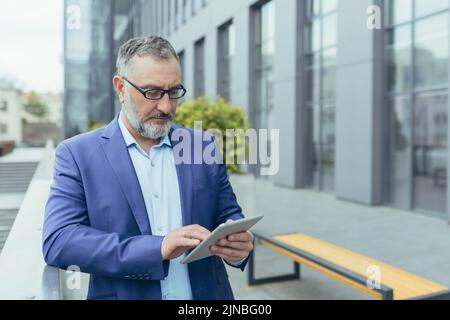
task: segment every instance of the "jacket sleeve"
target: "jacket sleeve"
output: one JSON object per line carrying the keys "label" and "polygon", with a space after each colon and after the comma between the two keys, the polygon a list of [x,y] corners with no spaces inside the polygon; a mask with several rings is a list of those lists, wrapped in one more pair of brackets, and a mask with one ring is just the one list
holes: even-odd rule
{"label": "jacket sleeve", "polygon": [[108,233],[91,227],[89,223],[88,210],[80,171],[69,148],[65,143],[61,143],[56,150],[55,169],[54,180],[50,189],[49,197],[45,209],[45,215],[43,229],[43,255],[47,264],[64,269],[76,266],[83,272],[124,279],[145,280],[162,280],[168,275],[169,261],[163,261],[161,254],[161,244],[164,237],[145,235],[130,237],[125,237],[115,233]]}

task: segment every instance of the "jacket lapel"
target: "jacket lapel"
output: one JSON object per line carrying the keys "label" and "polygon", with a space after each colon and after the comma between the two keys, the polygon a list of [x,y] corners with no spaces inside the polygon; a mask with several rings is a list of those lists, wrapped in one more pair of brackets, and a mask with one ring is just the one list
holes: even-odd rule
{"label": "jacket lapel", "polygon": [[100,142],[106,156],[114,172],[129,203],[131,209],[141,233],[144,235],[151,235],[151,229],[142,193],[136,173],[118,124],[118,115],[106,128],[105,128]]}

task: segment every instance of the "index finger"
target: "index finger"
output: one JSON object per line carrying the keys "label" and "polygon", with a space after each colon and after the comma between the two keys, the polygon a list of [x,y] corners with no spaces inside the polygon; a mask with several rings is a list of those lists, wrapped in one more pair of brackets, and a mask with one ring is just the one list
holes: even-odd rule
{"label": "index finger", "polygon": [[186,230],[191,231],[196,231],[206,235],[209,235],[211,232],[207,229],[202,226],[196,224],[194,225],[190,225],[185,227]]}
{"label": "index finger", "polygon": [[252,234],[248,231],[245,232],[243,232],[232,234],[227,237],[228,241],[246,242],[254,240]]}

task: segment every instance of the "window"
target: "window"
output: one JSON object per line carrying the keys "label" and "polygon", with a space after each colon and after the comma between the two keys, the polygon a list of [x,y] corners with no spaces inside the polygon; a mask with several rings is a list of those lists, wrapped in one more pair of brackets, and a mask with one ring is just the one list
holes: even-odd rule
{"label": "window", "polygon": [[1,101],[0,102],[0,111],[7,111],[7,101],[3,101],[5,100]]}
{"label": "window", "polygon": [[[272,130],[274,102],[273,95],[273,75],[275,48],[275,1],[268,1],[260,2],[251,8],[251,47],[250,51],[251,55],[251,91],[250,104],[251,108],[250,115],[250,119],[252,126],[256,129],[263,129]],[[260,173],[259,166],[253,166],[253,171],[257,177]],[[271,150],[270,134],[269,133],[268,150]]]}
{"label": "window", "polygon": [[7,130],[8,128],[6,124],[0,123],[0,134],[3,134],[1,135],[7,134]]}
{"label": "window", "polygon": [[182,78],[182,83],[184,84],[185,65],[185,57],[184,50],[178,53],[178,55],[180,63]]}
{"label": "window", "polygon": [[166,24],[165,17],[165,4],[167,0],[160,0],[160,8],[161,12],[160,24],[160,33],[163,37],[164,35],[166,30],[165,27],[165,22]]}
{"label": "window", "polygon": [[174,21],[175,21],[174,25],[174,29],[176,30],[178,29],[179,17],[179,0],[175,0],[174,5]]}
{"label": "window", "polygon": [[197,0],[191,0],[191,13],[193,17],[196,14],[197,10]]}
{"label": "window", "polygon": [[167,11],[167,20],[168,24],[167,31],[169,33],[167,33],[169,36],[172,30],[172,27],[171,22],[172,16],[171,5],[173,0],[168,0],[167,3],[168,6]]}
{"label": "window", "polygon": [[253,14],[252,29],[254,42],[252,47],[253,65],[254,90],[252,108],[252,121],[255,128],[262,129],[266,129],[270,128],[270,118],[273,108],[273,65],[275,49],[275,3],[271,1],[253,8]]}
{"label": "window", "polygon": [[218,85],[217,91],[220,96],[229,101],[230,100],[231,82],[231,62],[234,54],[235,48],[235,30],[232,21],[230,21],[218,28],[218,69],[217,73],[218,79],[217,83]]}
{"label": "window", "polygon": [[[181,50],[178,54],[180,64],[181,72],[181,80],[182,84],[185,84],[185,58],[184,49],[182,52]],[[181,104],[184,100],[184,96],[179,102]]]}
{"label": "window", "polygon": [[204,57],[205,53],[205,39],[203,38],[195,43],[194,54],[195,55],[194,60],[194,93],[195,97],[203,96],[205,93],[205,61]]}
{"label": "window", "polygon": [[336,73],[337,41],[337,21],[338,15],[337,10],[338,0],[308,0],[306,4],[305,31],[305,51],[304,60],[307,79],[306,84],[306,104],[308,119],[307,142],[309,158],[307,162],[307,185],[315,189],[330,191],[334,189],[335,149],[335,117]]}
{"label": "window", "polygon": [[449,2],[440,0],[433,1],[415,0],[386,0],[384,4],[387,18],[385,39],[386,80],[386,102],[389,120],[387,152],[387,177],[386,202],[399,207],[443,214],[447,212],[447,172],[448,90]]}
{"label": "window", "polygon": [[182,23],[185,23],[187,18],[187,11],[188,9],[187,0],[183,0],[182,17]]}

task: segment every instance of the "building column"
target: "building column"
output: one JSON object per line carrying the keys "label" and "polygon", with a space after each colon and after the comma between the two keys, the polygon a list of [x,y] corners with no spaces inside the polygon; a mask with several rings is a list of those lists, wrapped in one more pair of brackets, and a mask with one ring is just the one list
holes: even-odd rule
{"label": "building column", "polygon": [[250,18],[248,9],[244,10],[240,10],[232,17],[236,32],[235,35],[235,54],[231,62],[231,86],[230,99],[232,103],[243,108],[248,115],[250,111],[249,84],[249,78],[250,66],[249,59],[250,55],[249,50],[250,43],[249,34]]}
{"label": "building column", "polygon": [[336,141],[336,178],[335,190],[338,198],[370,205],[382,204],[383,158],[383,92],[382,86],[383,56],[382,30],[369,30],[367,23],[369,16],[366,11],[368,7],[381,1],[365,0],[345,0],[339,1],[338,16],[338,47],[337,70]]}
{"label": "building column", "polygon": [[302,131],[303,126],[302,124],[303,120],[301,103],[302,99],[301,80],[299,76],[303,74],[299,68],[299,54],[302,50],[301,44],[303,39],[300,24],[300,18],[303,9],[300,7],[303,1],[276,1],[275,14],[275,39],[274,84],[274,108],[272,116],[272,128],[280,130],[280,137],[279,172],[272,179],[276,185],[292,188],[303,187],[303,172],[304,164],[303,157],[304,135]]}

